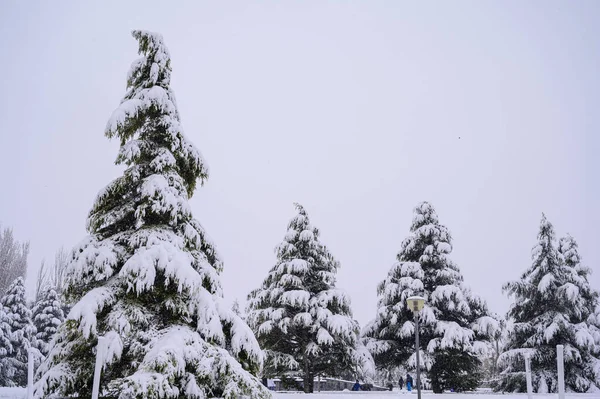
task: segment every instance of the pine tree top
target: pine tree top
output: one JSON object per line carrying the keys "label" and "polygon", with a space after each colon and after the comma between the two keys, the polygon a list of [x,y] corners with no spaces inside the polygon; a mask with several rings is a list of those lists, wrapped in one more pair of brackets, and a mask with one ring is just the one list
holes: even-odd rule
{"label": "pine tree top", "polygon": [[417,205],[414,209],[414,214],[412,224],[410,230],[415,231],[419,228],[425,225],[436,225],[440,222],[437,214],[433,206],[427,201],[423,201]]}
{"label": "pine tree top", "polygon": [[309,288],[313,283],[319,286],[323,282],[333,286],[335,282],[335,274],[340,265],[338,261],[334,258],[325,245],[319,241],[319,229],[312,225],[305,209],[300,204],[294,203],[297,213],[290,221],[283,242],[276,247],[276,253],[278,257],[278,265],[272,271],[274,277],[282,274],[299,275],[305,275],[304,284],[305,289],[318,289],[314,287]]}
{"label": "pine tree top", "polygon": [[51,288],[44,292],[42,297],[35,305],[32,310],[34,317],[38,317],[36,316],[43,313],[53,313],[57,315],[62,320],[64,317],[61,300],[56,290]]}
{"label": "pine tree top", "polygon": [[2,297],[1,301],[2,305],[14,313],[26,313],[30,311],[26,303],[26,291],[23,278],[19,276],[10,286],[6,294]]}
{"label": "pine tree top", "polygon": [[515,295],[519,298],[528,298],[533,296],[531,290],[538,291],[541,298],[547,299],[553,296],[555,291],[559,287],[562,276],[566,271],[563,266],[563,260],[561,255],[555,246],[555,232],[553,226],[543,213],[537,237],[538,242],[531,250],[532,265],[522,274],[521,281],[508,283],[504,285],[504,290],[510,294]]}
{"label": "pine tree top", "polygon": [[556,237],[553,225],[549,222],[544,214],[542,214],[542,218],[540,224],[540,228],[538,234],[538,242],[532,250],[532,260],[539,262],[545,262],[537,265],[543,267],[548,265],[548,261],[554,262],[551,264],[555,264],[559,262],[557,252],[555,251],[554,244]]}
{"label": "pine tree top", "polygon": [[139,53],[143,56],[132,64],[128,76],[127,91],[120,105],[113,113],[106,126],[105,135],[110,138],[116,137],[120,139],[121,146],[116,160],[116,164],[125,164],[128,168],[123,176],[110,183],[98,196],[88,218],[88,227],[91,232],[111,235],[130,225],[129,221],[133,219],[137,228],[147,225],[175,225],[182,220],[191,220],[191,211],[186,200],[192,196],[198,180],[204,182],[208,177],[208,167],[198,149],[185,137],[176,104],[175,96],[170,87],[171,66],[169,52],[163,43],[161,35],[144,31],[134,31],[133,35],[139,42]]}

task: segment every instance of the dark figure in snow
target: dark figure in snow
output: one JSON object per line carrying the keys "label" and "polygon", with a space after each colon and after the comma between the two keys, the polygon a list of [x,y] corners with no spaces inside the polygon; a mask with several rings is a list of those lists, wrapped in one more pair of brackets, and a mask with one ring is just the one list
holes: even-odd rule
{"label": "dark figure in snow", "polygon": [[356,380],[356,381],[352,388],[352,391],[359,391],[361,386],[360,385],[358,380]]}
{"label": "dark figure in snow", "polygon": [[404,380],[402,376],[400,376],[399,381],[399,387],[401,391],[404,387]]}
{"label": "dark figure in snow", "polygon": [[408,373],[406,379],[407,389],[408,391],[412,391],[413,381],[413,377],[409,374]]}

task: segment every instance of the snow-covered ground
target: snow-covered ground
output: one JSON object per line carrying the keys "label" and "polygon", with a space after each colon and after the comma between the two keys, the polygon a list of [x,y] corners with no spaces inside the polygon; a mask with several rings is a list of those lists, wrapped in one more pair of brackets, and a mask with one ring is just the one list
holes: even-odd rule
{"label": "snow-covered ground", "polygon": [[[413,399],[417,398],[416,392],[409,394],[405,391],[401,392],[396,391],[392,392],[338,392],[316,393],[308,395],[301,393],[274,393],[275,399],[337,399],[389,399],[394,398]],[[434,394],[430,392],[425,392],[421,394],[423,399],[442,399],[446,398],[451,399],[527,399],[527,394],[498,394],[483,392],[457,394],[455,393],[445,393],[441,395]],[[576,399],[600,399],[600,394],[573,394],[567,393],[565,398]],[[558,394],[534,394],[534,399],[558,399]]]}
{"label": "snow-covered ground", "polygon": [[24,388],[12,388],[0,387],[0,399],[17,399],[26,398],[26,389]]}
{"label": "snow-covered ground", "polygon": [[[274,399],[378,399],[388,399],[401,397],[405,399],[411,398],[416,399],[416,392],[410,393],[393,391],[395,392],[338,392],[316,393],[307,395],[303,393],[274,393]],[[443,398],[453,399],[527,399],[527,394],[512,394],[472,393],[459,394],[453,393],[446,393],[442,395],[436,395],[425,391],[422,395],[422,399],[445,399]],[[0,399],[26,399],[26,389],[22,388],[0,388]],[[596,394],[575,394],[567,393],[565,398],[576,399],[600,399],[600,393]],[[558,394],[534,394],[534,399],[558,399]]]}
{"label": "snow-covered ground", "polygon": [[[330,392],[326,393],[316,393],[308,395],[301,393],[275,393],[274,399],[297,399],[301,398],[306,399],[373,399],[388,399],[401,397],[406,399],[411,398],[416,399],[416,391],[411,395],[405,394],[398,392]],[[453,399],[527,399],[527,394],[502,394],[480,393],[462,393],[464,394],[448,393],[438,395],[431,393],[422,393],[422,399],[445,399],[443,398]],[[565,398],[600,399],[600,394],[571,394],[567,393]],[[558,394],[534,394],[534,399],[558,399]]]}

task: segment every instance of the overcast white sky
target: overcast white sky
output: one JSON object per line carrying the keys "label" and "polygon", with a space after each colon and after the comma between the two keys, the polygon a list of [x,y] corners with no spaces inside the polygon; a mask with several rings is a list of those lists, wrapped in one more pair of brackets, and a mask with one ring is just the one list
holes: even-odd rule
{"label": "overcast white sky", "polygon": [[119,144],[103,137],[104,125],[124,94],[126,73],[137,53],[131,29],[146,29],[161,32],[172,54],[173,84],[186,133],[202,151],[212,170],[208,183],[197,191],[191,202],[194,213],[213,238],[225,262],[223,281],[226,299],[244,299],[250,290],[258,286],[275,262],[274,247],[283,237],[296,200],[303,204],[335,256],[342,262],[337,285],[350,293],[356,318],[363,324],[375,315],[377,283],[385,277],[409,229],[414,205],[423,200],[431,201],[454,236],[453,258],[462,269],[467,284],[487,300],[492,311],[504,313],[509,303],[500,290],[505,280],[516,279],[528,267],[542,212],[546,213],[560,235],[570,232],[578,241],[585,264],[596,270],[591,283],[600,289],[599,177],[600,77],[600,1],[541,1],[406,2],[396,1],[177,2],[171,6],[164,2],[0,2],[0,224],[13,226],[18,239],[31,241],[30,263],[35,267],[62,245],[70,248],[85,236],[85,218],[98,191],[123,171],[113,164]]}

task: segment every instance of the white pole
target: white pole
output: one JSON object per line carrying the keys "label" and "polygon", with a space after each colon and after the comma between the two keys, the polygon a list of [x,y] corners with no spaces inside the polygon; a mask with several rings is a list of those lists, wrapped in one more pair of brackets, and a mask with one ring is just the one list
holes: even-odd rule
{"label": "white pole", "polygon": [[33,397],[33,379],[34,363],[33,348],[29,348],[28,351],[28,382],[27,397],[28,399],[32,399]]}
{"label": "white pole", "polygon": [[99,393],[99,388],[101,371],[102,365],[104,348],[104,344],[105,338],[103,337],[98,337],[97,352],[95,366],[93,383],[92,392],[92,399],[98,399]]}
{"label": "white pole", "polygon": [[525,361],[526,377],[526,381],[527,389],[528,399],[532,399],[532,395],[533,391],[532,386],[532,377],[531,372],[530,357],[529,355],[525,355]]}
{"label": "white pole", "polygon": [[565,393],[564,370],[564,349],[563,345],[557,345],[557,360],[558,382],[558,395],[559,399],[565,399]]}
{"label": "white pole", "polygon": [[420,372],[420,354],[419,331],[419,322],[418,311],[413,312],[415,320],[416,332],[415,336],[416,356],[416,363],[417,371],[416,369],[417,395],[418,399],[421,399],[421,395]]}

